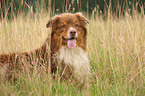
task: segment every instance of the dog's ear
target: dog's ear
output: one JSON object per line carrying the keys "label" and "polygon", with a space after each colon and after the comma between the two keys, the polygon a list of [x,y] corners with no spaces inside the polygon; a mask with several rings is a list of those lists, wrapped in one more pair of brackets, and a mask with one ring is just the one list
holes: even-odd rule
{"label": "dog's ear", "polygon": [[51,27],[52,27],[53,24],[57,22],[58,22],[58,21],[60,17],[57,15],[53,17],[48,21],[47,25],[46,23],[46,28]]}
{"label": "dog's ear", "polygon": [[89,24],[89,20],[82,15],[83,14],[79,12],[74,14],[78,19],[86,24]]}

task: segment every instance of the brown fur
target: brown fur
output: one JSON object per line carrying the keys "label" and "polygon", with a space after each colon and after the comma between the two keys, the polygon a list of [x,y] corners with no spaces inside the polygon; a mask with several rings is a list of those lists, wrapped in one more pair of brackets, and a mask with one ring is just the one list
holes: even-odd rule
{"label": "brown fur", "polygon": [[23,71],[29,71],[33,69],[34,63],[40,65],[38,66],[42,66],[42,65],[46,67],[46,69],[48,69],[49,57],[50,50],[49,45],[50,44],[49,41],[50,41],[49,36],[48,37],[44,43],[40,48],[36,49],[35,50],[30,52],[16,53],[4,54],[0,55],[0,79],[4,80],[7,79],[11,80],[12,79],[17,79],[17,76],[14,76],[14,75],[22,73],[27,73]]}
{"label": "brown fur", "polygon": [[[90,22],[89,21],[79,13],[74,14],[67,13],[63,14],[54,16],[51,20],[49,20],[46,26],[47,27],[52,27],[51,38],[51,47],[50,45],[51,53],[51,68],[52,73],[56,73],[57,70],[59,70],[61,74],[62,73],[63,73],[64,69],[66,74],[64,74],[62,75],[63,79],[67,80],[71,75],[73,79],[74,78],[77,78],[74,73],[74,68],[72,66],[68,66],[70,65],[63,63],[66,61],[59,62],[58,58],[56,57],[58,57],[60,53],[60,48],[61,50],[62,46],[66,46],[67,45],[65,41],[66,38],[67,40],[67,36],[69,28],[72,27],[76,29],[78,35],[77,39],[77,43],[78,47],[79,47],[85,51],[87,51],[86,43],[87,35],[87,31],[86,24]],[[86,72],[86,73],[84,72],[84,74],[90,74]],[[84,77],[85,78],[80,78],[82,79],[86,78]],[[79,78],[80,79],[79,77],[77,80],[77,82]]]}
{"label": "brown fur", "polygon": [[[7,76],[10,78],[11,78],[13,74],[14,69],[15,70],[18,69],[18,73],[22,71],[23,69],[22,65],[24,65],[29,66],[30,70],[33,66],[33,62],[31,61],[39,62],[40,67],[42,65],[40,64],[46,65],[47,69],[51,67],[51,71],[52,73],[56,73],[58,69],[58,67],[60,67],[59,70],[63,73],[65,69],[65,73],[67,74],[63,74],[63,77],[66,79],[70,78],[71,76],[76,77],[72,75],[72,74],[74,70],[73,69],[71,66],[69,66],[63,62],[59,63],[58,62],[55,57],[56,53],[59,54],[59,52],[62,47],[62,46],[66,46],[66,42],[65,42],[64,38],[67,38],[67,33],[69,28],[72,27],[76,29],[78,34],[77,43],[78,46],[85,51],[87,50],[86,46],[87,32],[86,24],[88,23],[88,20],[79,13],[74,14],[66,13],[65,14],[57,15],[53,17],[53,18],[49,20],[46,26],[47,28],[50,27],[52,28],[51,35],[51,40],[49,36],[48,37],[42,46],[42,47],[30,52],[18,53],[6,54],[0,55],[0,64],[1,68],[5,68],[3,67],[7,66],[6,71],[6,73],[10,74]],[[49,52],[51,55],[51,61],[50,61],[49,60]],[[48,62],[51,62],[51,65],[50,63]],[[50,48],[49,47],[50,44]],[[50,40],[50,43],[49,42]],[[25,61],[27,62],[24,62]]]}
{"label": "brown fur", "polygon": [[[51,56],[53,60],[54,55],[53,57],[53,55],[60,50],[60,49],[63,45],[67,45],[66,44],[63,39],[62,37],[67,38],[67,34],[68,28],[73,26],[74,27],[77,29],[79,35],[80,33],[81,37],[80,35],[78,39],[77,45],[83,49],[84,50],[88,49],[86,47],[86,40],[87,32],[86,23],[89,23],[89,21],[79,13],[73,14],[75,15],[67,13],[66,14],[58,15],[57,15],[50,20],[49,21],[46,26],[47,28],[51,26],[52,27],[51,40]],[[52,66],[55,66],[54,62],[56,61],[52,60],[51,60],[52,64]],[[51,69],[53,70],[51,71],[57,71],[55,70]],[[76,25],[77,23],[77,27]],[[54,69],[56,69],[55,67]],[[63,43],[60,43],[61,42]]]}

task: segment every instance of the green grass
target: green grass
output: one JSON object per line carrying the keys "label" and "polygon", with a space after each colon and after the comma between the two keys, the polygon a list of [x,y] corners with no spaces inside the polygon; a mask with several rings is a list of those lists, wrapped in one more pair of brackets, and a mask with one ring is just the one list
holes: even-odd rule
{"label": "green grass", "polygon": [[[37,67],[32,74],[24,74],[18,78],[16,82],[5,81],[0,83],[0,96],[49,96],[53,95],[64,96],[62,95],[71,96],[84,96],[82,95],[91,96],[144,96],[145,94],[145,34],[145,18],[144,14],[135,13],[133,16],[126,16],[119,19],[112,17],[114,16],[109,16],[107,20],[103,20],[103,16],[96,16],[95,18],[91,18],[88,27],[89,32],[88,35],[88,55],[90,60],[92,77],[91,79],[90,77],[91,83],[89,88],[81,91],[80,89],[76,87],[72,84],[66,84],[68,83],[53,80],[50,74],[46,74],[43,70],[39,73]],[[46,29],[45,25],[50,18],[48,12],[42,12],[34,14],[30,12],[25,16],[21,12],[18,16],[11,20],[5,19],[0,20],[0,54],[6,53],[30,51],[41,46],[45,39],[48,35],[50,33],[50,29]],[[1,68],[0,72],[2,72]]]}

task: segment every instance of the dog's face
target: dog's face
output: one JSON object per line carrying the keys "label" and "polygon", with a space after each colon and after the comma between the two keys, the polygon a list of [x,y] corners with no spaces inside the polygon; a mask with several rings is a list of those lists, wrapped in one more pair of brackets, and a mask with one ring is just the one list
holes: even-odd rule
{"label": "dog's face", "polygon": [[63,14],[55,16],[50,20],[49,21],[46,26],[48,27],[51,26],[52,28],[52,32],[51,34],[52,38],[53,38],[58,42],[63,45],[67,45],[69,47],[67,48],[73,49],[77,45],[82,48],[85,49],[86,45],[86,37],[87,33],[86,24],[90,22],[89,21],[79,13],[74,14],[66,13],[64,14]]}

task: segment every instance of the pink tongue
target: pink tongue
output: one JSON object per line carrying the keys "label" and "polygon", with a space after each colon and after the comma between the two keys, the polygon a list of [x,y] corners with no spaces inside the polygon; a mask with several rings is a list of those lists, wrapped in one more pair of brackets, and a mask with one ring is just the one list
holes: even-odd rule
{"label": "pink tongue", "polygon": [[67,42],[67,46],[71,49],[73,49],[76,45],[76,40],[74,39],[72,40],[68,40]]}

